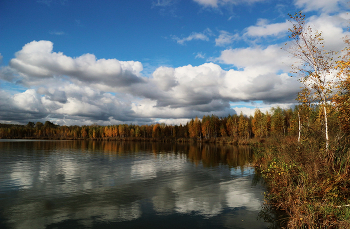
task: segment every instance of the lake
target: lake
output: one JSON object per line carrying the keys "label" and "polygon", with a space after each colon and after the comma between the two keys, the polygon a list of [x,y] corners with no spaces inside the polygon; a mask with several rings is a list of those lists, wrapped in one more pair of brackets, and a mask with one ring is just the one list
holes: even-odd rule
{"label": "lake", "polygon": [[173,228],[268,228],[270,224],[257,217],[262,208],[265,188],[258,179],[252,166],[253,155],[249,147],[222,146],[194,144],[102,141],[48,141],[26,140],[0,140],[0,228]]}

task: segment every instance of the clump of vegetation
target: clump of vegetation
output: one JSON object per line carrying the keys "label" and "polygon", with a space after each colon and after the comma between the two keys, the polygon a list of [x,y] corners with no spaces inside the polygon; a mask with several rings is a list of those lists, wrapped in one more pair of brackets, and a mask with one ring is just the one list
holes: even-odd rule
{"label": "clump of vegetation", "polygon": [[300,144],[295,140],[283,138],[279,142],[279,144],[274,144],[264,147],[259,148],[256,153],[258,157],[257,165],[264,179],[268,185],[269,191],[266,197],[269,201],[268,203],[273,205],[279,209],[284,210],[289,214],[290,218],[288,224],[288,228],[314,228],[318,227],[325,228],[340,227],[338,228],[350,227],[350,153],[349,148],[340,146],[349,144],[346,142],[332,142],[327,148],[324,142],[316,138],[309,138]]}

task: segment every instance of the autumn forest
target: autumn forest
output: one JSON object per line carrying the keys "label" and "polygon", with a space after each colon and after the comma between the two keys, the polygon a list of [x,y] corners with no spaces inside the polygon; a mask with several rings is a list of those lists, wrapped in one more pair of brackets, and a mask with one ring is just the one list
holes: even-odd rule
{"label": "autumn forest", "polygon": [[[254,116],[247,117],[242,114],[238,115],[235,114],[227,117],[205,116],[200,120],[197,117],[184,125],[168,125],[164,124],[142,125],[125,124],[105,126],[94,125],[86,126],[58,126],[49,121],[36,123],[30,122],[26,125],[0,124],[0,138],[21,138],[44,139],[105,139],[164,140],[171,140],[186,139],[208,141],[211,139],[219,139],[222,141],[235,142],[247,143],[249,139],[256,138],[265,138],[273,136],[298,136],[299,130],[299,117],[302,124],[302,131],[314,130],[313,132],[322,133],[323,119],[323,111],[318,106],[312,107],[297,106],[293,109],[282,109],[278,107],[264,113],[257,109],[255,111]],[[337,116],[338,113],[334,106],[327,107],[329,123],[329,129],[332,136],[336,136],[339,131],[342,127]]]}

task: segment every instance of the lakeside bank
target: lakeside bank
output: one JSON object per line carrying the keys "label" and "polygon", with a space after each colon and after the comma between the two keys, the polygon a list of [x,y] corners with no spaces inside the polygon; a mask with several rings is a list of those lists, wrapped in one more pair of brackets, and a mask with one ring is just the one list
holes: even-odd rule
{"label": "lakeside bank", "polygon": [[344,138],[331,142],[328,149],[321,138],[313,138],[303,139],[300,143],[294,138],[271,139],[264,145],[260,145],[255,148],[256,164],[256,169],[261,174],[267,185],[268,191],[265,196],[267,201],[266,204],[274,207],[287,213],[289,217],[288,224],[288,228],[350,228],[350,161],[349,140]]}

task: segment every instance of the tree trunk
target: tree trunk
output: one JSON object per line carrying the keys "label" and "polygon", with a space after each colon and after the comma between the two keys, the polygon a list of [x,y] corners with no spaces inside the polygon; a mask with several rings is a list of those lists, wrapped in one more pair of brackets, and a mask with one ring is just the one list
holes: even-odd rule
{"label": "tree trunk", "polygon": [[300,142],[301,132],[301,126],[300,115],[298,111],[298,122],[299,126],[298,137],[298,142]]}
{"label": "tree trunk", "polygon": [[328,149],[329,144],[328,129],[328,121],[326,107],[324,103],[324,111],[325,123],[325,127],[326,143],[326,148]]}

